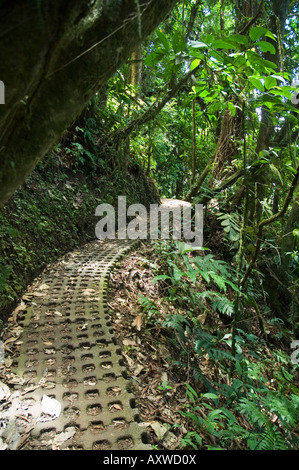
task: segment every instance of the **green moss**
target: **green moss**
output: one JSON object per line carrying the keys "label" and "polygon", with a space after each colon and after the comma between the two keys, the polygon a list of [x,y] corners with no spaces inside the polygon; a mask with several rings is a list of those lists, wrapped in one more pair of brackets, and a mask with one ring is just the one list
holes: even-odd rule
{"label": "green moss", "polygon": [[149,181],[140,168],[133,166],[130,170],[125,181],[121,174],[110,177],[102,175],[98,182],[88,174],[77,168],[73,171],[57,167],[57,160],[44,168],[39,166],[0,211],[0,319],[4,320],[35,277],[40,274],[46,265],[55,261],[64,254],[89,241],[95,239],[95,227],[96,223],[95,210],[98,204],[105,202],[117,205],[117,196],[126,194],[128,205],[137,202],[147,205],[158,201],[158,194],[153,183]]}

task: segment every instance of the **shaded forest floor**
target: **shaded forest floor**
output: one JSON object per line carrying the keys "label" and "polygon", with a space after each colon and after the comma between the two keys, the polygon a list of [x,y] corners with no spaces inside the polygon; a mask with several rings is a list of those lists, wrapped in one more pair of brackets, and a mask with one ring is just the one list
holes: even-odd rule
{"label": "shaded forest floor", "polygon": [[[248,441],[252,439],[251,450],[261,445],[271,450],[289,447],[298,448],[298,429],[297,414],[299,378],[298,373],[290,368],[287,359],[288,352],[283,339],[279,340],[279,328],[269,322],[265,322],[268,332],[280,347],[280,352],[259,339],[259,322],[251,315],[250,329],[244,341],[239,337],[242,348],[242,368],[247,360],[247,373],[240,367],[233,381],[223,367],[229,358],[230,344],[222,339],[231,332],[231,324],[225,324],[216,312],[209,310],[209,322],[204,315],[198,315],[198,320],[207,334],[212,335],[207,338],[217,344],[218,349],[206,349],[204,354],[194,350],[194,338],[192,334],[200,331],[198,323],[194,323],[191,333],[185,330],[184,337],[179,338],[176,331],[166,325],[164,321],[167,317],[187,316],[187,309],[169,300],[167,285],[153,282],[156,275],[161,273],[165,268],[161,254],[157,249],[159,242],[139,244],[138,249],[128,254],[111,273],[107,301],[111,323],[126,365],[129,390],[136,397],[140,425],[144,430],[153,449],[165,450],[188,449],[204,449],[223,448],[236,450],[248,448]],[[21,385],[18,378],[9,372],[15,356],[21,347],[20,336],[23,328],[15,322],[17,317],[22,317],[26,302],[25,298],[25,304],[16,309],[2,337],[10,351],[0,372],[0,401],[3,408],[7,407],[12,399],[10,392]],[[26,432],[30,417],[25,409],[19,410],[24,435],[18,437],[24,445],[30,437],[30,430]],[[55,434],[42,443],[35,441],[36,446],[50,446],[59,439],[66,438],[65,433]],[[141,299],[149,299],[151,308],[143,309]],[[194,375],[196,365],[201,370],[203,380]],[[209,393],[208,382],[214,385],[215,393]],[[218,361],[212,356],[214,352],[222,353]]]}
{"label": "shaded forest floor", "polygon": [[[154,277],[161,272],[161,262],[154,243],[141,245],[138,251],[130,254],[110,276],[110,284],[108,300],[112,322],[128,368],[132,390],[136,396],[141,420],[147,432],[148,440],[154,448],[171,450],[183,448],[192,449],[195,445],[199,448],[222,448],[216,429],[225,429],[226,425],[215,422],[209,431],[208,422],[209,409],[213,411],[212,400],[197,406],[201,397],[208,391],[203,381],[194,378],[192,362],[197,362],[206,380],[214,384],[216,379],[227,389],[239,381],[231,381],[221,367],[206,354],[196,358],[190,354],[187,367],[183,367],[179,357],[180,353],[174,339],[175,333],[163,326],[163,320],[169,313],[186,315],[186,312],[167,300],[166,288],[153,282]],[[284,360],[273,354],[271,344],[261,341],[256,350],[257,356],[248,344],[244,346],[248,360],[253,370],[256,366],[256,383],[263,382],[273,395],[287,383],[287,394],[297,393],[299,385],[299,374],[287,376],[287,372],[284,368]],[[249,409],[241,412],[234,412],[233,399],[230,408],[235,414],[230,426],[236,426],[236,436],[231,435],[230,444],[224,446],[235,450],[248,448],[248,437],[256,431]],[[207,331],[223,335],[231,333],[231,325],[223,323],[218,314],[211,311],[209,324],[204,327]],[[281,349],[282,354],[288,354],[285,339],[279,340],[279,328],[272,324],[266,322],[267,333],[275,342],[275,349]],[[253,310],[250,314],[250,335],[255,338],[261,336],[259,322]],[[152,299],[155,311],[149,310],[145,313],[141,306],[140,297]],[[273,406],[269,416],[273,424],[281,425],[278,407]],[[206,423],[200,429],[186,412],[191,410]],[[284,444],[279,435],[278,441],[267,443],[273,450]],[[259,353],[265,363],[261,366],[262,378],[258,378]],[[194,396],[187,391],[190,384],[195,391]],[[194,440],[194,436],[200,436],[199,444]],[[202,317],[198,319],[204,324],[206,319]],[[230,347],[224,348],[224,352],[230,351]],[[225,399],[220,402],[225,407]],[[261,397],[264,392],[261,386]],[[218,240],[218,254],[220,255]],[[186,436],[192,437],[189,441]],[[298,435],[296,429],[294,435]]]}
{"label": "shaded forest floor", "polygon": [[154,269],[160,262],[155,257],[152,245],[143,245],[135,252],[130,254],[111,275],[108,302],[112,322],[118,341],[121,346],[131,380],[131,387],[137,399],[141,421],[147,430],[149,442],[158,448],[173,450],[180,446],[181,438],[187,431],[184,424],[184,419],[178,412],[182,405],[186,400],[185,384],[181,383],[176,371],[171,365],[170,359],[173,355],[169,341],[169,337],[164,336],[163,331],[152,325],[148,325],[146,317],[142,314],[138,300],[140,294],[156,299],[160,304],[161,309],[167,309],[167,305],[163,304],[163,300],[160,296],[158,286],[153,285]]}

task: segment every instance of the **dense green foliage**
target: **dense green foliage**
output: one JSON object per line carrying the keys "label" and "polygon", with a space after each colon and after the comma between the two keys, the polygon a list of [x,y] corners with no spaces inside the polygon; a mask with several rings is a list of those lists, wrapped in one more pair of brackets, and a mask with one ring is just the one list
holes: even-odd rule
{"label": "dense green foliage", "polygon": [[[183,445],[195,448],[214,448],[281,449],[298,448],[297,430],[298,416],[298,366],[290,345],[298,336],[298,223],[298,104],[296,75],[298,71],[298,9],[296,4],[274,1],[265,3],[251,2],[249,11],[243,3],[183,1],[179,4],[170,17],[143,46],[143,62],[142,77],[136,87],[127,80],[129,68],[125,68],[108,83],[107,109],[117,111],[112,134],[130,146],[131,154],[156,180],[162,194],[167,197],[186,197],[193,203],[203,203],[206,208],[205,241],[212,251],[190,253],[183,246],[158,245],[157,252],[162,266],[155,280],[161,283],[165,302],[170,306],[168,316],[161,312],[153,299],[140,296],[140,307],[147,316],[147,324],[168,331],[177,350],[177,366],[186,385],[189,401],[184,413],[194,424],[194,430],[185,436]],[[204,382],[205,393],[201,393],[196,385],[199,379]],[[186,377],[185,369],[194,371],[192,381]],[[206,371],[205,357],[212,371]]]}
{"label": "dense green foliage", "polygon": [[[175,351],[172,359],[180,380],[186,382],[187,401],[180,413],[191,422],[190,431],[183,437],[182,448],[281,450],[298,448],[297,428],[299,416],[299,390],[297,384],[298,365],[293,364],[288,353],[288,339],[292,332],[282,327],[280,319],[262,315],[266,322],[261,324],[248,297],[243,297],[247,313],[237,327],[234,340],[230,328],[233,312],[232,294],[237,291],[231,266],[227,263],[216,259],[209,253],[192,252],[184,243],[157,242],[156,251],[162,263],[153,282],[158,282],[165,302],[170,313],[161,312],[155,304],[155,300],[140,296],[140,305],[146,316],[147,327],[158,330],[169,337]],[[261,326],[266,334],[262,335]],[[275,347],[278,342],[281,348]]]}
{"label": "dense green foliage", "polygon": [[[107,84],[96,99],[96,105],[103,118],[103,126],[106,130],[103,142],[107,143],[107,127],[110,145],[118,154],[117,160],[123,168],[130,158],[141,163],[146,172],[155,178],[162,196],[171,197],[185,197],[193,203],[202,203],[206,207],[208,216],[219,220],[229,256],[235,263],[236,286],[246,293],[246,288],[258,291],[257,283],[261,284],[260,296],[266,295],[273,313],[287,322],[298,306],[298,161],[296,152],[298,140],[298,100],[297,95],[298,49],[297,4],[293,2],[250,2],[250,9],[247,4],[209,1],[189,1],[179,2],[170,16],[143,45],[137,61],[135,55]],[[292,329],[295,335],[297,319],[292,317]]]}
{"label": "dense green foliage", "polygon": [[291,343],[297,340],[299,331],[299,248],[298,81],[298,3],[277,0],[240,2],[183,0],[178,2],[169,18],[142,44],[136,44],[136,51],[108,82],[99,89],[88,106],[61,138],[60,142],[0,213],[1,232],[0,259],[0,306],[6,314],[10,305],[20,297],[26,285],[43,267],[61,254],[94,236],[94,209],[99,202],[115,203],[117,196],[128,195],[129,203],[138,202],[147,206],[161,197],[179,198],[205,205],[204,247],[191,249],[183,243],[157,243],[156,252],[160,265],[155,278],[170,313],[163,314],[153,299],[140,296],[140,306],[150,326],[167,332],[177,353],[175,365],[186,385],[187,403],[181,412],[192,424],[192,430],[185,435],[181,447],[199,449],[298,449],[298,358],[292,354]]}

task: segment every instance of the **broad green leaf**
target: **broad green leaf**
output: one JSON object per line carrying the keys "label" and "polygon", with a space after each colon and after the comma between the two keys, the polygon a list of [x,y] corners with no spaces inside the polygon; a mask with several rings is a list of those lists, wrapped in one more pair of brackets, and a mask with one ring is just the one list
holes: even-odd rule
{"label": "broad green leaf", "polygon": [[262,68],[262,71],[266,71],[269,70],[271,74],[272,73],[276,71],[274,70],[277,69],[277,65],[273,62],[262,58],[260,55],[255,52],[251,50],[246,52],[246,56],[249,63],[254,69],[259,70]]}
{"label": "broad green leaf", "polygon": [[201,396],[204,398],[206,398],[214,400],[218,400],[219,398],[219,396],[215,394],[211,393],[206,393]]}
{"label": "broad green leaf", "polygon": [[264,86],[261,81],[262,80],[252,77],[250,77],[249,80],[252,85],[259,90],[263,92],[264,90]]}
{"label": "broad green leaf", "polygon": [[191,40],[190,43],[190,45],[191,47],[196,49],[197,48],[206,48],[209,46],[205,43],[200,41],[195,41]]}
{"label": "broad green leaf", "polygon": [[185,275],[185,273],[179,269],[176,265],[173,265],[173,274],[175,281],[179,281],[181,278],[181,277]]}
{"label": "broad green leaf", "polygon": [[237,389],[241,388],[244,384],[241,380],[237,379],[234,379],[233,382],[233,386],[236,390]]}
{"label": "broad green leaf", "polygon": [[159,41],[168,53],[171,47],[168,41],[168,40],[163,32],[159,30],[157,30],[156,33]]}
{"label": "broad green leaf", "polygon": [[195,270],[190,271],[192,270],[188,271],[188,274],[190,279],[193,284],[195,284],[197,279],[197,273],[199,273]]}
{"label": "broad green leaf", "polygon": [[240,234],[233,229],[231,229],[229,233],[229,236],[228,237],[230,241],[238,241],[240,237]]}
{"label": "broad green leaf", "polygon": [[210,94],[210,90],[202,90],[202,91],[198,93],[198,96],[203,98],[209,96]]}
{"label": "broad green leaf", "polygon": [[226,285],[225,280],[219,275],[214,274],[216,273],[211,273],[211,276],[214,282],[216,283],[220,290],[224,291],[225,293],[226,289]]}
{"label": "broad green leaf", "polygon": [[230,36],[228,39],[243,45],[246,46],[248,45],[248,37],[240,34],[237,34]]}
{"label": "broad green leaf", "polygon": [[283,76],[279,75],[272,75],[272,77],[278,80],[283,82],[284,83],[285,82],[285,78]]}
{"label": "broad green leaf", "polygon": [[254,66],[256,63],[256,59],[257,61],[260,57],[255,51],[249,50],[247,50],[245,56],[246,54],[246,58],[250,65]]}
{"label": "broad green leaf", "polygon": [[145,58],[144,62],[146,66],[152,67],[161,61],[165,55],[164,53],[158,52],[152,52]]}
{"label": "broad green leaf", "polygon": [[198,67],[201,61],[198,59],[196,59],[192,61],[190,68],[191,71]]}
{"label": "broad green leaf", "polygon": [[263,52],[269,52],[274,55],[276,52],[276,50],[274,46],[270,43],[266,41],[260,41],[255,44],[260,47]]}
{"label": "broad green leaf", "polygon": [[234,63],[235,67],[241,67],[245,66],[246,62],[246,60],[244,56],[240,54],[236,54],[234,57]]}
{"label": "broad green leaf", "polygon": [[[229,57],[225,54],[224,54],[218,50],[213,50],[211,53],[211,57],[212,57],[218,61],[221,64],[228,65],[226,64],[230,63]],[[234,59],[232,58],[231,58],[232,60]]]}
{"label": "broad green leaf", "polygon": [[218,101],[219,102],[214,102],[208,106],[208,111],[209,115],[214,115],[218,110],[222,108],[222,106],[220,102]]}
{"label": "broad green leaf", "polygon": [[157,275],[159,276],[155,276],[152,280],[152,283],[154,283],[160,280],[164,280],[167,279],[171,280],[172,278],[170,276],[166,275]]}
{"label": "broad green leaf", "polygon": [[222,409],[217,409],[212,411],[208,414],[208,418],[211,419],[211,418],[213,419],[218,416],[222,414],[223,414],[223,413]]}
{"label": "broad green leaf", "polygon": [[259,27],[254,27],[250,29],[249,35],[251,40],[254,41],[258,40],[259,39],[264,36],[265,36],[266,33],[269,32],[267,28],[258,26]]}
{"label": "broad green leaf", "polygon": [[269,167],[275,177],[279,180],[282,185],[283,183],[282,177],[279,171],[275,165],[271,163],[270,162]]}
{"label": "broad green leaf", "polygon": [[221,223],[222,226],[230,226],[231,223],[229,219],[224,219]]}
{"label": "broad green leaf", "polygon": [[176,245],[180,254],[183,255],[184,255],[189,252],[198,251],[209,251],[211,250],[205,247],[197,247],[192,246],[187,243],[181,242],[177,242]]}
{"label": "broad green leaf", "polygon": [[268,60],[262,59],[260,56],[258,62],[258,63],[264,67],[271,70],[275,71],[276,68],[277,70],[277,65],[273,62]]}
{"label": "broad green leaf", "polygon": [[200,271],[201,276],[202,276],[207,283],[211,282],[210,281],[210,278],[208,272],[204,271]]}
{"label": "broad green leaf", "polygon": [[265,88],[268,90],[275,86],[277,86],[277,82],[276,78],[272,77],[273,76],[269,76],[265,78]]}
{"label": "broad green leaf", "polygon": [[190,391],[192,395],[196,398],[198,398],[198,395],[196,391],[187,383],[185,384],[188,390],[189,391]]}
{"label": "broad green leaf", "polygon": [[176,54],[180,52],[184,51],[187,45],[183,34],[180,32],[175,32],[172,38],[172,46],[175,53]]}
{"label": "broad green leaf", "polygon": [[291,98],[292,93],[288,90],[283,89],[282,87],[280,88],[277,87],[277,88],[272,89],[268,92],[274,95],[283,96],[289,99]]}
{"label": "broad green leaf", "polygon": [[236,114],[236,107],[232,104],[234,103],[228,102],[228,107],[230,111],[232,116],[234,117]]}
{"label": "broad green leaf", "polygon": [[214,41],[212,45],[213,48],[228,49],[238,49],[238,45],[236,42],[223,39],[219,39],[215,41]]}

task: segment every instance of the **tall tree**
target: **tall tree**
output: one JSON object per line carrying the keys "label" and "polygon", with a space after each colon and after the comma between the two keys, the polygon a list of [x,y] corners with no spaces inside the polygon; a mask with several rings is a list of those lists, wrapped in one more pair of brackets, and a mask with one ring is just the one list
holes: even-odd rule
{"label": "tall tree", "polygon": [[177,0],[146,0],[141,3],[135,0],[121,0],[95,1],[75,0],[68,2],[61,0],[46,1],[16,0],[12,2],[5,0],[0,4],[0,51],[2,68],[1,79],[6,87],[6,105],[1,105],[0,128],[0,204],[4,203],[31,172],[37,163],[58,140],[61,134],[80,113],[99,88],[130,55],[136,47],[136,43],[145,38],[165,17],[175,4]]}
{"label": "tall tree", "polygon": [[[277,67],[277,72],[282,74],[284,66],[283,40],[285,29],[286,20],[289,8],[289,0],[271,0],[271,11],[268,28],[276,36],[277,40],[273,40],[273,38],[267,37],[266,41],[273,46],[275,52],[271,49],[265,53],[265,59],[274,63]],[[262,211],[261,201],[263,200],[267,183],[267,167],[262,165],[257,165],[254,170],[252,175],[254,188],[254,198],[251,204],[251,218],[255,217],[255,223],[258,224],[260,220]],[[274,128],[273,117],[267,106],[263,105],[261,111],[261,119],[255,152],[257,156],[264,150],[268,150],[273,139],[274,133]]]}

